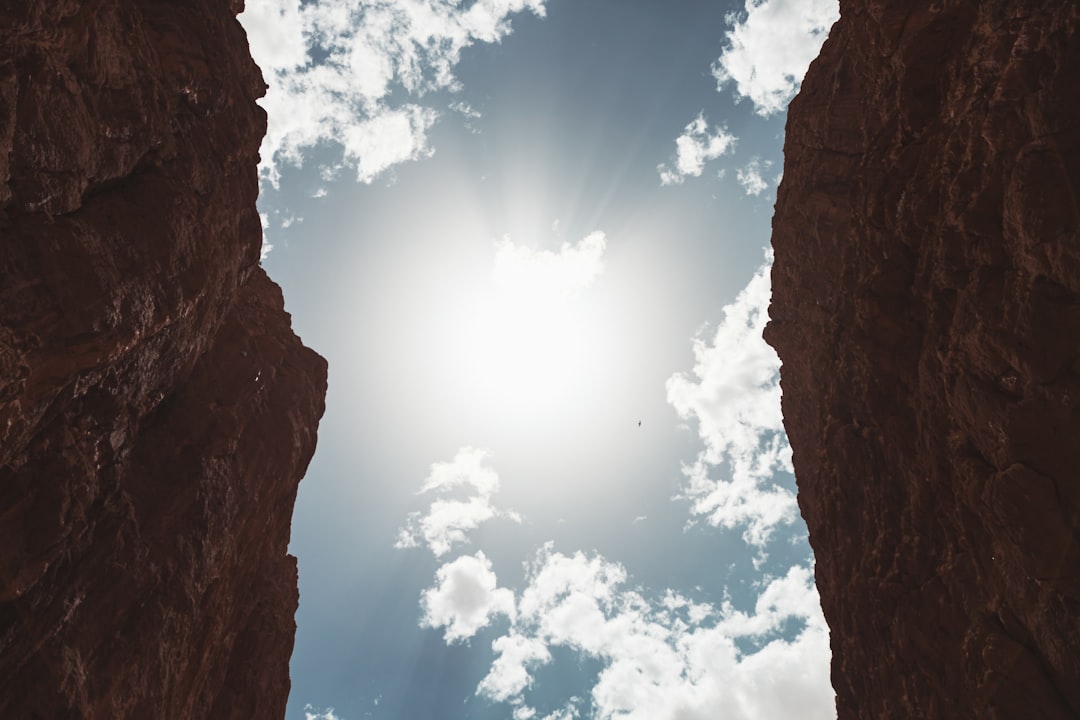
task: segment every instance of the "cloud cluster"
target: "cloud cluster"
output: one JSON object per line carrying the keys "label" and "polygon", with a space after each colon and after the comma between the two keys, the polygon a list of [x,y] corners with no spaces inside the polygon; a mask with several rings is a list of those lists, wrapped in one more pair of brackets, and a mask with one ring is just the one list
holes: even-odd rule
{"label": "cloud cluster", "polygon": [[[492,642],[496,658],[476,692],[492,701],[513,703],[515,718],[532,718],[538,714],[527,700],[535,670],[553,660],[551,650],[558,647],[600,662],[603,667],[591,690],[593,716],[601,720],[705,720],[722,711],[727,718],[765,720],[795,717],[821,719],[835,717],[833,693],[829,681],[828,632],[809,570],[798,565],[766,586],[752,611],[737,610],[727,601],[719,607],[697,605],[669,591],[660,602],[650,603],[639,591],[625,588],[627,578],[624,568],[599,556],[563,555],[545,545],[530,568],[527,588],[519,594],[509,631]],[[553,719],[577,717],[579,699],[571,699],[565,707],[546,716]]]}
{"label": "cloud cluster", "polygon": [[[727,528],[743,528],[743,540],[761,548],[778,525],[792,523],[798,515],[794,492],[776,482],[776,472],[792,473],[791,452],[783,427],[780,403],[779,358],[760,336],[768,319],[768,306],[771,293],[770,277],[772,254],[768,251],[765,262],[732,304],[724,307],[724,317],[709,340],[698,337],[693,340],[695,363],[692,373],[677,373],[667,381],[667,398],[682,419],[696,420],[705,448],[694,463],[683,467],[687,480],[682,497],[691,501],[691,512],[706,519],[710,524]],[[728,477],[715,478],[718,472]]]}
{"label": "cloud cluster", "polygon": [[734,81],[737,94],[750,99],[759,115],[766,116],[784,110],[797,91],[809,65],[819,52],[831,27],[839,18],[838,0],[746,0],[745,11],[738,16],[729,16],[728,20],[732,27],[726,34],[726,47],[712,69],[720,89]]}
{"label": "cloud cluster", "polygon": [[270,87],[262,103],[268,114],[268,129],[261,148],[260,176],[276,186],[282,163],[301,164],[305,150],[327,142],[341,145],[344,164],[355,169],[360,182],[369,182],[394,165],[432,154],[426,135],[439,113],[417,102],[432,90],[459,88],[453,72],[463,50],[473,44],[498,42],[511,32],[510,15],[528,10],[542,17],[545,0],[480,0],[468,4],[431,0],[249,0],[240,18],[247,32],[253,55]]}
{"label": "cloud cluster", "polygon": [[[467,532],[496,517],[506,517],[519,522],[521,518],[516,512],[497,509],[491,502],[500,485],[498,474],[487,464],[491,456],[487,451],[469,447],[459,449],[453,461],[433,464],[429,475],[418,494],[436,493],[440,496],[431,503],[426,513],[416,512],[409,514],[405,526],[399,532],[395,547],[402,548],[425,546],[437,557],[445,555],[456,544],[468,542]],[[448,497],[456,492],[467,497]]]}
{"label": "cloud cluster", "polygon": [[[421,593],[422,626],[442,630],[446,643],[466,642],[502,617],[507,624],[490,645],[495,656],[475,693],[491,701],[511,704],[513,720],[574,720],[584,713],[599,720],[707,720],[720,711],[733,720],[776,720],[793,717],[821,720],[834,718],[834,695],[830,685],[828,633],[810,569],[794,565],[781,577],[765,578],[753,609],[738,608],[727,598],[718,605],[696,602],[671,589],[652,599],[639,589],[630,587],[624,567],[597,554],[561,554],[549,541],[526,567],[525,587],[518,592],[500,586],[491,562],[482,551],[445,562],[436,572],[434,584]],[[421,492],[467,490],[489,498],[500,484],[483,451],[463,447],[453,462],[435,464]],[[550,690],[533,690],[538,670],[555,662],[556,649],[599,664],[601,670],[590,682],[588,701],[576,696],[559,699],[542,717],[535,704],[551,705]],[[738,305],[759,306],[761,289],[753,283],[728,311],[728,319],[739,317]],[[438,538],[432,542],[419,531],[412,538],[441,548]],[[463,541],[468,522],[453,525]],[[755,276],[758,286],[767,266]]]}
{"label": "cloud cluster", "polygon": [[676,140],[676,155],[672,167],[662,162],[657,168],[662,185],[680,184],[688,177],[699,177],[702,173],[706,162],[718,158],[734,148],[736,137],[729,132],[725,126],[711,129],[702,112],[687,125],[683,132]]}

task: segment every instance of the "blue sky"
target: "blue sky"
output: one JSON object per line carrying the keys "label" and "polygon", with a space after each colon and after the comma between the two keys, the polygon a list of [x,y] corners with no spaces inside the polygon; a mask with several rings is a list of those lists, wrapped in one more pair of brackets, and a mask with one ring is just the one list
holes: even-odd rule
{"label": "blue sky", "polygon": [[784,109],[838,11],[831,0],[660,3],[607,0],[249,0],[242,19],[269,86],[260,204],[265,234],[263,265],[283,287],[296,332],[330,361],[330,389],[317,452],[297,498],[291,549],[300,558],[300,597],[289,720],[427,719],[710,718],[834,717],[828,680],[828,636],[812,582],[812,556],[795,502],[789,450],[780,420],[777,357],[760,339],[769,297],[769,222],[782,162]]}

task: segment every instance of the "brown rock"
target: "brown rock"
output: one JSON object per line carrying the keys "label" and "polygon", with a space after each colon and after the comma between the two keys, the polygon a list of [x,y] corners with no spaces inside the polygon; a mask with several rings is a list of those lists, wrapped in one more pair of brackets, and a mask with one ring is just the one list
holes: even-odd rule
{"label": "brown rock", "polygon": [[279,290],[258,266],[261,231],[256,211],[258,150],[266,119],[254,101],[265,89],[235,15],[243,5],[202,0],[33,0],[4,4],[0,14],[0,718],[258,718],[284,715],[297,595],[295,559],[286,554],[296,487],[313,451],[325,390],[325,363],[293,336]]}
{"label": "brown rock", "polygon": [[774,222],[773,302],[766,337],[782,358],[783,411],[794,454],[800,501],[817,559],[817,580],[832,637],[834,683],[840,718],[1080,718],[1080,187],[1080,6],[1071,0],[866,2],[841,1],[841,17],[789,110],[784,171]]}

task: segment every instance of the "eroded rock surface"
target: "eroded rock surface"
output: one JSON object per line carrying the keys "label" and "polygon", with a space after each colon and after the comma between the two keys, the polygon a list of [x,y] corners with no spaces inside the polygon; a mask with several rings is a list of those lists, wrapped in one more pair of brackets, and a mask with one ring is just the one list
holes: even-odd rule
{"label": "eroded rock surface", "polygon": [[783,180],[775,214],[772,322],[765,334],[782,359],[783,408],[799,485],[799,499],[817,558],[817,581],[832,634],[833,676],[840,718],[1080,718],[1080,191],[1080,6],[1071,0],[843,2],[840,19],[789,111]]}
{"label": "eroded rock surface", "polygon": [[297,595],[295,559],[286,554],[297,483],[312,455],[325,392],[325,362],[293,336],[280,292],[258,266],[261,231],[256,209],[258,149],[266,121],[255,100],[265,88],[235,17],[243,3],[206,0],[23,0],[0,3],[0,718],[270,718],[284,715]]}

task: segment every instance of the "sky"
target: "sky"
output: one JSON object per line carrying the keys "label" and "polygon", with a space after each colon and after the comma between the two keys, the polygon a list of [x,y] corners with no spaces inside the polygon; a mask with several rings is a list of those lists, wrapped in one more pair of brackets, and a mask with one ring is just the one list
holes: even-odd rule
{"label": "sky", "polygon": [[835,0],[249,0],[241,19],[268,84],[259,207],[264,229],[263,265],[283,289],[296,333],[329,361],[329,391],[317,451],[297,496],[290,549],[299,559],[300,596],[288,720],[485,720],[834,718],[828,636],[813,581],[813,557],[796,503],[791,457],[780,414],[779,360],[761,338],[770,296],[770,219],[781,171],[785,109],[838,14]]}

